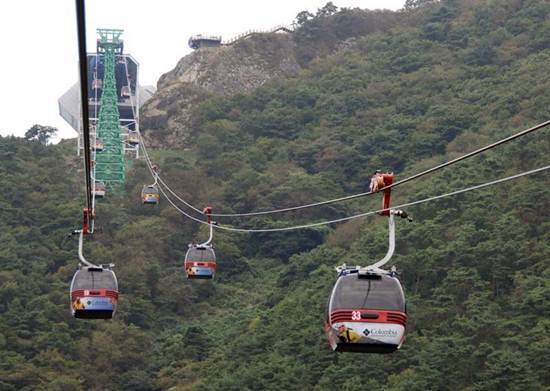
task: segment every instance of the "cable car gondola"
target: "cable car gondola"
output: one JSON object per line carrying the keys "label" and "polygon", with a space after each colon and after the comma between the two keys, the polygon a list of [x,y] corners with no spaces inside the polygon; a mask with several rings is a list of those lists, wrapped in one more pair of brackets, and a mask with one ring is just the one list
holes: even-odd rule
{"label": "cable car gondola", "polygon": [[214,278],[216,267],[216,257],[212,245],[200,245],[190,244],[185,257],[185,263],[184,265],[187,278],[194,279],[210,279]]}
{"label": "cable car gondola", "polygon": [[103,266],[82,266],[77,271],[73,277],[70,289],[71,293],[71,313],[75,318],[96,319],[112,319],[116,310],[118,298],[118,285],[115,273],[107,267]]}
{"label": "cable car gondola", "polygon": [[95,181],[94,189],[93,190],[93,194],[95,197],[96,198],[104,198],[106,194],[106,186],[104,182],[100,181]]}
{"label": "cable car gondola", "polygon": [[407,318],[404,293],[400,283],[396,276],[391,274],[377,274],[355,269],[346,271],[340,274],[331,294],[327,310],[325,329],[330,345],[334,351],[345,352],[390,353],[400,348],[405,338],[405,329]]}
{"label": "cable car gondola", "polygon": [[142,193],[141,191],[141,196],[143,204],[156,205],[158,204],[160,197],[159,193],[158,188],[154,183],[153,185],[149,185],[143,186]]}
{"label": "cable car gondola", "polygon": [[410,219],[406,212],[399,210],[390,210],[391,196],[391,184],[393,180],[393,174],[381,174],[377,172],[373,178],[371,185],[381,177],[380,186],[370,191],[378,191],[379,188],[384,189],[383,208],[381,215],[388,216],[389,228],[389,248],[384,258],[375,263],[365,267],[348,267],[344,265],[337,267],[338,277],[330,296],[326,312],[325,331],[330,345],[333,351],[345,352],[390,353],[400,348],[405,338],[405,329],[407,321],[407,315],[405,297],[402,287],[396,275],[395,266],[390,272],[380,268],[391,259],[395,249],[395,225],[394,216]]}
{"label": "cable car gondola", "polygon": [[134,146],[138,145],[140,141],[139,139],[139,135],[137,132],[133,131],[129,131],[128,134],[127,141],[129,145]]}
{"label": "cable car gondola", "polygon": [[92,89],[102,89],[103,84],[103,80],[102,79],[94,78],[92,82]]}
{"label": "cable car gondola", "polygon": [[123,100],[127,99],[131,97],[131,91],[129,86],[122,86],[121,89],[120,95]]}
{"label": "cable car gondola", "polygon": [[92,150],[96,151],[94,152],[99,152],[103,151],[104,147],[103,141],[101,139],[97,138],[95,139],[95,143],[92,147]]}
{"label": "cable car gondola", "polygon": [[203,212],[207,217],[207,224],[208,222],[210,232],[209,239],[205,242],[201,244],[190,244],[187,252],[185,258],[184,266],[187,278],[196,279],[213,279],[217,268],[215,253],[211,244],[213,237],[213,224],[216,224],[211,220],[212,208],[211,206],[204,208]]}

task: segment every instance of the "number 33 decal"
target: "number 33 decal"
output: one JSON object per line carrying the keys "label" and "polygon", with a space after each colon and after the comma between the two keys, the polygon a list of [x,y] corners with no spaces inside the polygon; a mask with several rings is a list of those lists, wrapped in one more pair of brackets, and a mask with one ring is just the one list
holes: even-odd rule
{"label": "number 33 decal", "polygon": [[352,320],[360,320],[361,318],[361,312],[359,311],[352,311]]}

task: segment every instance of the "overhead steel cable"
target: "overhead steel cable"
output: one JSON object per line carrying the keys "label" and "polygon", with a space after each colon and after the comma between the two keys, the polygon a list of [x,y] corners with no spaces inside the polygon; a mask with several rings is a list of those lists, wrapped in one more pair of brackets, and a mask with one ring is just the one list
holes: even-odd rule
{"label": "overhead steel cable", "polygon": [[484,152],[493,148],[514,140],[521,137],[546,127],[546,126],[550,125],[550,120],[545,121],[532,127],[514,134],[508,137],[483,147],[459,157],[421,172],[399,181],[397,181],[390,185],[380,189],[380,190],[389,189],[403,184],[451,165]]}
{"label": "overhead steel cable", "polygon": [[147,165],[152,175],[154,180],[165,187],[167,191],[171,193],[174,197],[191,209],[199,214],[203,215],[203,211],[195,207],[191,204],[186,201],[182,198],[169,187],[160,177],[158,173],[153,169],[153,165],[147,150],[142,136],[140,131],[138,129],[138,134],[140,141],[140,145],[143,151],[144,156],[146,160]]}
{"label": "overhead steel cable", "polygon": [[[159,182],[158,188],[161,193],[176,210],[189,219],[202,224],[211,226],[212,224],[209,223],[205,221],[199,219],[187,213],[180,208],[174,203],[163,189],[163,187]],[[218,227],[216,228],[227,229],[226,227]]]}
{"label": "overhead steel cable", "polygon": [[[172,194],[174,194],[159,178],[158,174],[153,167],[153,165],[149,155],[143,142],[143,137],[142,139],[141,134],[138,129],[138,134],[140,138],[140,144],[144,153],[144,158],[145,156],[147,166],[150,172],[158,186],[158,189],[174,208],[186,217],[196,222],[207,225],[212,226],[212,225],[189,214],[179,208],[169,197],[165,192],[161,186],[165,186]],[[198,212],[202,214],[202,211],[197,209]],[[190,208],[195,208],[189,204]]]}
{"label": "overhead steel cable", "polygon": [[[484,188],[509,181],[544,171],[550,169],[550,165],[502,178],[440,195],[433,196],[423,199],[398,205],[391,208],[375,210],[341,218],[330,220],[300,225],[285,227],[270,228],[254,229],[238,228],[221,225],[215,225],[214,228],[227,231],[249,233],[262,233],[287,231],[311,228],[324,225],[328,225],[377,214],[392,209],[399,209],[424,203]],[[172,206],[183,215],[190,219],[209,226],[207,222],[196,218],[190,215],[177,206],[168,196],[164,191],[160,185],[159,187],[160,191]]]}
{"label": "overhead steel cable", "polygon": [[[204,214],[203,211],[197,208],[183,199],[168,186],[162,179],[163,178],[158,177],[158,182],[162,184],[173,196],[185,205],[196,212],[200,214]],[[213,216],[217,216],[219,215],[213,214],[211,215]]]}
{"label": "overhead steel cable", "polygon": [[[86,186],[86,197],[87,207],[89,211],[93,211],[92,194],[91,163],[91,153],[90,142],[89,121],[88,92],[88,73],[87,60],[86,37],[85,10],[85,0],[76,0],[76,9],[78,37],[79,59],[80,81],[81,104],[82,112],[82,128],[84,147],[84,158]],[[92,214],[90,213],[87,216],[89,225]]]}
{"label": "overhead steel cable", "polygon": [[[469,158],[506,143],[526,135],[544,128],[550,124],[550,120],[543,122],[505,138],[466,154],[418,173],[396,182],[388,186],[381,188],[376,192],[364,192],[347,196],[311,203],[297,206],[263,211],[239,213],[212,213],[211,217],[240,217],[266,215],[274,214],[298,210],[325,205],[349,200],[372,195],[384,190],[392,188],[406,183],[424,176]],[[181,202],[198,213],[202,214],[202,211],[189,203],[179,196],[159,177],[159,182],[163,184],[169,192]],[[141,141],[143,149],[146,155],[146,148],[142,138]]]}

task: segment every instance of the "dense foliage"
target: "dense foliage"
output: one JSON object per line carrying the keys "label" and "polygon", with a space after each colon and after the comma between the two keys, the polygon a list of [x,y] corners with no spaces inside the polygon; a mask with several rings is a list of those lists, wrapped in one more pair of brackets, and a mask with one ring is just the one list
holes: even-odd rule
{"label": "dense foliage", "polygon": [[[331,353],[323,336],[324,307],[335,276],[333,267],[341,263],[364,264],[383,255],[386,245],[386,222],[380,217],[286,234],[250,235],[219,233],[215,239],[220,271],[214,283],[185,281],[182,264],[188,241],[202,239],[208,232],[183,218],[163,199],[159,208],[145,208],[138,202],[141,185],[150,181],[142,161],[132,165],[125,194],[112,195],[98,206],[98,233],[85,243],[85,255],[98,263],[115,262],[122,294],[116,320],[95,322],[71,320],[67,288],[76,266],[76,241],[66,237],[78,225],[83,201],[81,164],[69,142],[49,147],[37,140],[0,138],[0,312],[0,389],[93,390],[356,390],[373,389],[396,390],[536,390],[550,386],[550,364],[544,358],[550,347],[550,218],[549,174],[539,174],[495,187],[407,209],[415,218],[414,223],[398,222],[396,261],[407,293],[410,319],[407,340],[400,352],[387,356]],[[385,13],[377,21],[385,26],[371,29],[369,12],[325,7],[315,15],[301,14],[296,40],[309,67],[295,78],[271,83],[248,95],[209,99],[194,111],[194,148],[184,151],[156,150],[151,153],[167,182],[198,207],[208,203],[225,212],[289,206],[365,190],[374,169],[392,169],[401,178],[550,118],[550,37],[549,4],[544,1],[447,1],[408,1],[407,12]],[[549,164],[550,144],[547,129],[395,191],[395,202],[418,199]],[[219,222],[249,227],[280,225],[337,217],[378,207],[379,199],[370,198],[276,217]]]}

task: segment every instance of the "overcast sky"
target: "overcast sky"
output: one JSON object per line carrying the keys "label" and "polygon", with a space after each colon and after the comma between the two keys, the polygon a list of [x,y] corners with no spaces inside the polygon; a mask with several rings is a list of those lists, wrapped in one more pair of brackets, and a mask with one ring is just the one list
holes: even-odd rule
{"label": "overcast sky", "polygon": [[[35,123],[57,127],[64,138],[75,137],[76,133],[58,114],[57,99],[78,79],[76,29],[74,0],[17,0],[13,1],[0,1],[0,39],[2,50],[2,60],[0,64],[0,134],[21,136]],[[313,12],[325,5],[328,0],[223,0],[201,1],[174,0],[88,0],[86,12],[87,20],[88,51],[95,51],[96,28],[124,28],[124,50],[132,55],[140,64],[140,79],[142,85],[155,84],[160,75],[172,69],[179,59],[191,51],[186,42],[190,35],[201,33],[221,35],[225,39],[250,29],[265,29],[281,24],[290,24],[299,12],[305,10]],[[403,7],[404,0],[333,0],[334,4],[340,7],[356,7],[372,9],[384,8],[396,10]]]}

